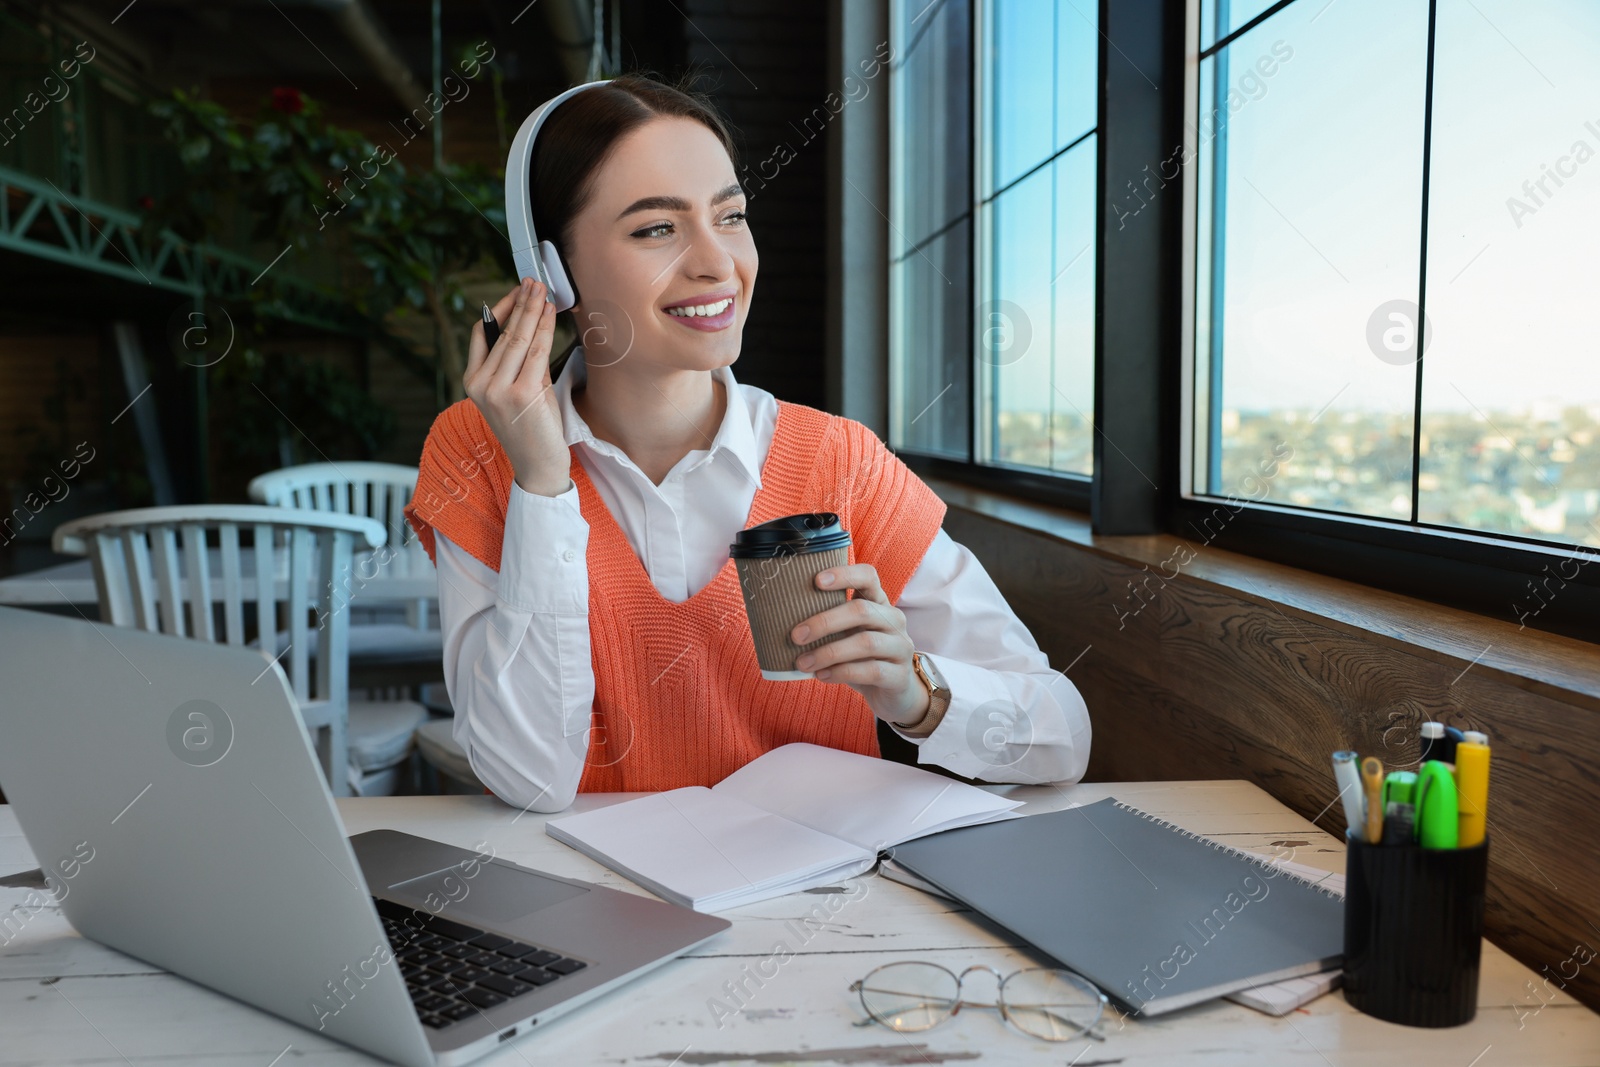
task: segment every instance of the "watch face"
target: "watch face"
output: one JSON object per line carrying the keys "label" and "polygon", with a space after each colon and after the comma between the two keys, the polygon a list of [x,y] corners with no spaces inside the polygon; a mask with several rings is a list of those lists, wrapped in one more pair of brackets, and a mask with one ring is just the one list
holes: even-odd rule
{"label": "watch face", "polygon": [[921,667],[930,682],[939,689],[947,688],[945,682],[934,663],[924,654],[918,652],[916,658],[917,662]]}

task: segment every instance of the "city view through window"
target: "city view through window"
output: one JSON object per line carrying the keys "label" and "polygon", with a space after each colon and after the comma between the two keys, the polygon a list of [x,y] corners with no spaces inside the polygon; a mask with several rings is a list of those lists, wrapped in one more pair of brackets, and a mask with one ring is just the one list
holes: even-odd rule
{"label": "city view through window", "polygon": [[1211,494],[1576,544],[1600,545],[1600,365],[1589,310],[1600,282],[1600,265],[1592,251],[1600,234],[1600,149],[1600,6],[1576,2],[1439,5],[1435,38],[1431,151],[1423,192],[1428,4],[1422,0],[1313,3],[1291,3],[1204,61],[1198,130],[1199,230],[1197,268],[1196,486]]}

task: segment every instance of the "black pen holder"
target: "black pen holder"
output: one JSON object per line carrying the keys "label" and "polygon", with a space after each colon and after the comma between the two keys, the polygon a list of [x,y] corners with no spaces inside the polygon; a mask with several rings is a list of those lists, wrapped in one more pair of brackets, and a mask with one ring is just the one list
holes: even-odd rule
{"label": "black pen holder", "polygon": [[1423,1027],[1447,1027],[1471,1022],[1476,1010],[1486,886],[1488,839],[1476,847],[1457,849],[1425,849],[1416,844],[1372,845],[1347,837],[1343,989],[1347,1002],[1363,1013],[1398,1024]]}

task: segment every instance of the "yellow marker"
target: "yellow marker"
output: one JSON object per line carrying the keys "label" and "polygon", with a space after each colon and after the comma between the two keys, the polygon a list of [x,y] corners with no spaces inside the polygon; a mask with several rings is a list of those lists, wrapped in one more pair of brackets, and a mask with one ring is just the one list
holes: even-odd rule
{"label": "yellow marker", "polygon": [[1456,773],[1459,798],[1458,831],[1458,847],[1464,848],[1477,846],[1483,842],[1486,829],[1486,811],[1490,762],[1490,751],[1485,733],[1474,731],[1464,733],[1464,740],[1456,746]]}
{"label": "yellow marker", "polygon": [[1381,791],[1385,776],[1382,761],[1376,757],[1365,757],[1361,764],[1361,772],[1366,805],[1366,816],[1365,841],[1369,844],[1380,844],[1382,836],[1384,809],[1381,799]]}

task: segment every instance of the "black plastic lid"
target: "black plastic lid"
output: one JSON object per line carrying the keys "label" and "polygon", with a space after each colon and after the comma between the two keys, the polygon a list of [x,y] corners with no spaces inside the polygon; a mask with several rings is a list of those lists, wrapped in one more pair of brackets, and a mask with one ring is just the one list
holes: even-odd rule
{"label": "black plastic lid", "polygon": [[730,558],[768,558],[777,556],[826,551],[851,544],[849,533],[840,526],[838,514],[821,512],[799,514],[778,518],[739,532],[729,548]]}

